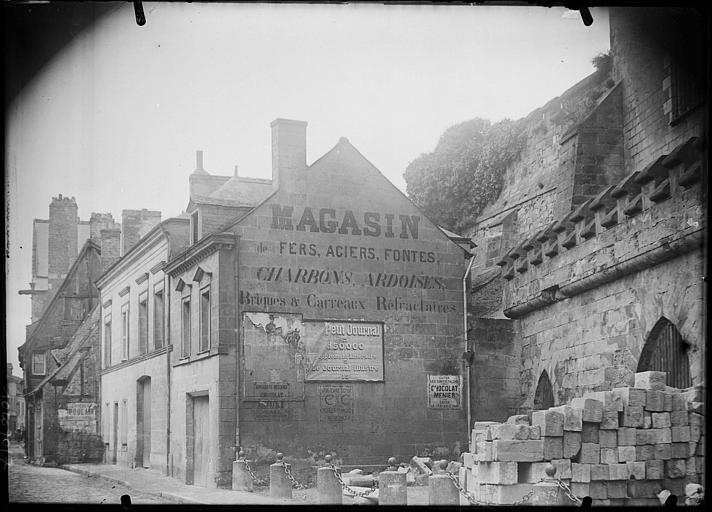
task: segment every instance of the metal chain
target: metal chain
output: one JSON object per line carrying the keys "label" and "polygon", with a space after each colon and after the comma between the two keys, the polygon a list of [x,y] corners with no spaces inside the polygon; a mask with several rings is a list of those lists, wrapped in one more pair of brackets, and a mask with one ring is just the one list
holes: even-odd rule
{"label": "metal chain", "polygon": [[244,460],[246,469],[248,472],[255,485],[260,486],[264,486],[269,485],[269,480],[267,479],[262,479],[258,478],[251,468],[247,459],[243,459]]}
{"label": "metal chain", "polygon": [[465,497],[470,503],[474,505],[483,504],[483,503],[477,501],[473,495],[462,487],[459,481],[459,478],[455,477],[451,472],[445,471],[445,473],[453,483],[463,497]]}
{"label": "metal chain", "polygon": [[366,491],[357,491],[353,489],[347,484],[345,483],[340,474],[333,463],[331,463],[330,466],[335,477],[340,484],[343,490],[345,490],[350,494],[351,494],[355,497],[365,497],[373,493],[378,488],[377,484],[377,480],[374,479],[370,489]]}
{"label": "metal chain", "polygon": [[560,479],[557,478],[557,483],[560,488],[563,489],[568,498],[577,505],[580,505],[582,502],[579,498],[575,496],[567,484]]}
{"label": "metal chain", "polygon": [[294,487],[298,489],[303,490],[308,488],[309,487],[305,486],[297,481],[292,474],[291,471],[288,466],[284,461],[281,461],[282,466],[287,476],[292,483]]}

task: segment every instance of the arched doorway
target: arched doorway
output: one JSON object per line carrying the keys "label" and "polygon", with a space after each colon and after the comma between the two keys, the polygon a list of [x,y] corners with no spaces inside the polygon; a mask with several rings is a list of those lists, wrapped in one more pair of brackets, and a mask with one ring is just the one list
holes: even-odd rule
{"label": "arched doorway", "polygon": [[547,372],[543,370],[538,382],[534,398],[533,410],[540,410],[547,409],[554,406],[554,398],[552,385]]}
{"label": "arched doorway", "polygon": [[689,343],[685,342],[676,327],[667,318],[661,317],[651,331],[641,353],[636,372],[653,371],[667,372],[666,382],[668,386],[682,389],[692,386],[689,366],[688,351]]}
{"label": "arched doorway", "polygon": [[137,430],[136,456],[135,461],[137,466],[146,468],[150,467],[151,439],[151,377],[144,376],[137,380]]}

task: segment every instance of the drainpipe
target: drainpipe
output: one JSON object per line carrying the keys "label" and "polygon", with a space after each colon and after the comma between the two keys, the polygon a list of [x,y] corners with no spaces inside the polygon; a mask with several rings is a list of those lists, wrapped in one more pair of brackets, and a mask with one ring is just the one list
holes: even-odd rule
{"label": "drainpipe", "polygon": [[468,288],[467,283],[467,279],[475,259],[474,254],[471,254],[466,271],[465,272],[462,279],[463,293],[463,326],[464,352],[463,354],[467,356],[466,365],[466,377],[467,383],[466,387],[467,391],[467,430],[468,440],[470,436],[469,433],[472,427],[471,422],[471,394],[470,390],[471,376],[471,363],[474,359],[474,350],[471,356],[468,352],[468,337],[467,314],[467,292]]}
{"label": "drainpipe", "polygon": [[237,460],[240,449],[240,409],[242,370],[240,363],[241,359],[241,346],[239,332],[240,320],[239,293],[239,245],[240,239],[239,235],[235,235],[234,252],[234,272],[235,294],[235,358],[236,362],[235,383],[236,400],[235,407],[235,460]]}
{"label": "drainpipe", "polygon": [[172,350],[168,350],[170,346],[170,292],[169,279],[168,275],[164,271],[164,324],[163,328],[164,346],[167,350],[166,352],[167,366],[167,388],[168,392],[167,405],[166,442],[166,461],[165,474],[168,476],[173,476],[170,472],[170,460],[171,422],[171,354]]}

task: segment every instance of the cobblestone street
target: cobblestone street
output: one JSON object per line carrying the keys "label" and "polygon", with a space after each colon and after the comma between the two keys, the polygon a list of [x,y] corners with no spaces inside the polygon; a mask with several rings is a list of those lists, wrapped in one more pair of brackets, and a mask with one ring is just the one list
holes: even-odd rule
{"label": "cobblestone street", "polygon": [[123,485],[115,484],[97,477],[86,476],[56,468],[34,466],[23,461],[21,453],[11,449],[11,457],[8,469],[8,476],[9,502],[14,503],[30,502],[47,503],[120,504],[121,496],[125,494],[130,495],[132,504],[171,503],[163,498],[139,493]]}

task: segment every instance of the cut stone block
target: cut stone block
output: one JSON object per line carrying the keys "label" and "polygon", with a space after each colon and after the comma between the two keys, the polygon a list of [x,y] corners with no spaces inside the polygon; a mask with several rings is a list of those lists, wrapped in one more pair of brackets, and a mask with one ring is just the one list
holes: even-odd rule
{"label": "cut stone block", "polygon": [[590,495],[589,482],[578,482],[572,481],[570,488],[573,494],[581,499],[582,498]]}
{"label": "cut stone block", "polygon": [[529,429],[529,439],[532,440],[537,440],[541,439],[541,428],[538,426],[530,426]]}
{"label": "cut stone block", "polygon": [[655,431],[648,429],[636,429],[636,440],[635,444],[638,445],[655,444],[656,440],[656,436]]}
{"label": "cut stone block", "polygon": [[665,469],[665,475],[669,478],[682,478],[686,476],[685,459],[672,459],[664,461]]}
{"label": "cut stone block", "polygon": [[646,476],[645,471],[645,462],[626,462],[626,466],[628,470],[628,478],[638,480],[644,480]]}
{"label": "cut stone block", "polygon": [[697,471],[697,464],[696,457],[689,457],[685,459],[686,465],[686,474],[688,477],[696,475]]}
{"label": "cut stone block", "polygon": [[672,428],[672,442],[691,442],[690,430],[690,426],[676,426]]}
{"label": "cut stone block", "polygon": [[492,442],[485,441],[477,442],[477,450],[475,454],[476,461],[486,462],[494,460],[493,457],[493,447]]}
{"label": "cut stone block", "polygon": [[582,443],[599,443],[599,432],[600,428],[599,423],[583,422],[582,425],[581,439]]}
{"label": "cut stone block", "polygon": [[563,458],[570,459],[575,457],[579,452],[581,448],[581,432],[567,431],[565,429],[563,439]]}
{"label": "cut stone block", "polygon": [[[663,489],[662,484],[662,477],[655,480],[628,480],[627,484],[628,488],[628,496],[631,498],[655,498],[657,501],[657,494]],[[660,506],[659,500],[656,506]]]}
{"label": "cut stone block", "polygon": [[599,507],[610,507],[611,505],[611,500],[609,499],[592,499],[591,504],[592,506]]}
{"label": "cut stone block", "polygon": [[550,462],[554,465],[557,470],[554,477],[564,480],[572,480],[572,465],[571,460],[567,458],[561,459],[555,459]]}
{"label": "cut stone block", "polygon": [[489,503],[497,505],[512,505],[522,500],[525,496],[531,492],[533,488],[533,484],[521,483],[523,484],[508,485],[482,484],[480,491],[480,500]]}
{"label": "cut stone block", "polygon": [[634,387],[649,390],[657,390],[664,391],[666,387],[666,372],[650,371],[640,372],[635,374],[634,381]]}
{"label": "cut stone block", "polygon": [[571,403],[572,407],[582,410],[582,422],[591,422],[600,423],[603,411],[603,403],[599,400],[588,398],[578,397],[573,399]]}
{"label": "cut stone block", "polygon": [[563,437],[549,437],[546,436],[542,437],[543,445],[543,456],[545,460],[559,459],[563,457]]}
{"label": "cut stone block", "polygon": [[688,421],[689,425],[703,425],[704,423],[704,417],[702,414],[695,412],[689,412],[688,415]]}
{"label": "cut stone block", "polygon": [[586,483],[590,482],[591,478],[591,464],[574,463],[571,464],[572,478],[572,482],[579,482]]}
{"label": "cut stone block", "polygon": [[479,464],[478,473],[480,483],[488,484],[511,485],[518,483],[517,466],[517,462],[487,462]]}
{"label": "cut stone block", "polygon": [[688,411],[693,412],[704,415],[705,413],[705,407],[703,402],[688,402]]}
{"label": "cut stone block", "polygon": [[595,392],[588,392],[584,393],[583,398],[590,398],[602,402],[604,410],[609,410],[622,411],[623,404],[620,394],[609,391],[599,391]]}
{"label": "cut stone block", "polygon": [[654,445],[637,445],[636,448],[636,457],[637,461],[646,461],[654,459]]}
{"label": "cut stone block", "polygon": [[645,409],[652,412],[662,412],[664,409],[664,395],[662,391],[650,390],[646,390],[646,404]]}
{"label": "cut stone block", "polygon": [[529,420],[528,415],[524,414],[525,415],[514,415],[509,417],[506,422],[507,424],[524,425],[529,425]]}
{"label": "cut stone block", "polygon": [[613,448],[617,446],[617,430],[599,430],[599,443],[602,448]]}
{"label": "cut stone block", "polygon": [[591,464],[590,469],[590,478],[592,482],[598,480],[600,481],[609,479],[609,466],[606,464]]}
{"label": "cut stone block", "polygon": [[558,411],[549,409],[547,410],[534,411],[532,414],[532,426],[539,426],[541,429],[541,433],[542,437],[549,436],[563,436],[564,415]]}
{"label": "cut stone block", "polygon": [[463,454],[463,463],[466,468],[472,468],[475,464],[476,462],[474,453],[466,452],[464,453]]}
{"label": "cut stone block", "polygon": [[689,443],[681,442],[676,443],[672,443],[671,448],[671,458],[678,459],[685,459],[690,456],[689,447]]}
{"label": "cut stone block", "polygon": [[589,495],[593,500],[602,499],[606,500],[608,496],[607,489],[607,482],[603,481],[596,481],[592,480],[589,484]]}
{"label": "cut stone block", "polygon": [[668,490],[672,493],[678,496],[680,505],[683,503],[685,495],[685,486],[688,482],[686,477],[682,478],[663,478],[663,488]]}
{"label": "cut stone block", "polygon": [[628,497],[626,505],[628,507],[659,507],[660,503],[658,498],[632,498]]}
{"label": "cut stone block", "polygon": [[670,412],[673,410],[673,396],[672,394],[668,392],[664,392],[663,394],[664,402],[663,411]]}
{"label": "cut stone block", "polygon": [[690,430],[690,442],[699,442],[702,436],[702,429],[700,425],[691,425],[689,426]]}
{"label": "cut stone block", "polygon": [[643,415],[643,428],[648,429],[652,428],[652,413],[649,411],[644,410]]}
{"label": "cut stone block", "polygon": [[611,392],[619,397],[623,407],[645,407],[646,397],[645,389],[641,389],[628,387],[623,388],[614,388]]}
{"label": "cut stone block", "polygon": [[543,460],[543,441],[539,440],[497,440],[492,441],[493,449],[493,459],[497,461],[534,462]]}
{"label": "cut stone block", "polygon": [[586,464],[600,464],[600,445],[596,443],[582,443],[578,462]]}
{"label": "cut stone block", "polygon": [[636,441],[637,437],[636,432],[638,431],[634,428],[626,427],[619,427],[618,432],[618,444],[626,446],[634,446],[638,443]]}
{"label": "cut stone block", "polygon": [[689,426],[689,415],[687,411],[678,410],[670,412],[670,418],[671,426]]}
{"label": "cut stone block", "polygon": [[520,424],[497,424],[489,427],[490,433],[492,440],[496,440],[500,439],[505,440],[525,440],[529,439],[529,426]]}
{"label": "cut stone block", "polygon": [[619,462],[624,463],[622,462],[636,461],[636,451],[635,446],[618,446],[618,458]]}
{"label": "cut stone block", "polygon": [[554,407],[549,410],[555,410],[562,413],[564,417],[563,431],[569,431],[580,432],[582,429],[582,410],[568,405]]}
{"label": "cut stone block", "polygon": [[652,428],[667,428],[672,426],[670,412],[662,412],[660,413],[652,413]]}
{"label": "cut stone block", "polygon": [[618,452],[617,448],[607,448],[601,447],[600,452],[600,460],[602,464],[618,464],[619,460],[618,459]]}
{"label": "cut stone block", "polygon": [[660,444],[653,445],[655,446],[655,453],[654,458],[660,460],[667,460],[672,458],[672,445],[668,443],[664,443]]}
{"label": "cut stone block", "polygon": [[664,476],[664,462],[666,461],[660,460],[645,460],[646,468],[646,476],[648,480],[661,480]]}
{"label": "cut stone block", "polygon": [[607,491],[609,499],[622,498],[627,498],[627,484],[625,480],[615,480],[611,479],[611,480],[607,482]]}
{"label": "cut stone block", "polygon": [[619,426],[619,412],[616,410],[603,410],[600,426],[600,430],[616,430]]}
{"label": "cut stone block", "polygon": [[682,394],[678,393],[672,395],[672,411],[687,411],[687,401]]}
{"label": "cut stone block", "polygon": [[619,413],[619,425],[625,427],[629,427],[642,428],[644,424],[643,421],[643,408],[639,406],[629,406],[624,408],[623,412]]}
{"label": "cut stone block", "polygon": [[654,432],[655,438],[655,443],[670,443],[673,441],[672,436],[672,432],[671,428],[661,428],[659,429],[651,429],[651,432]]}

